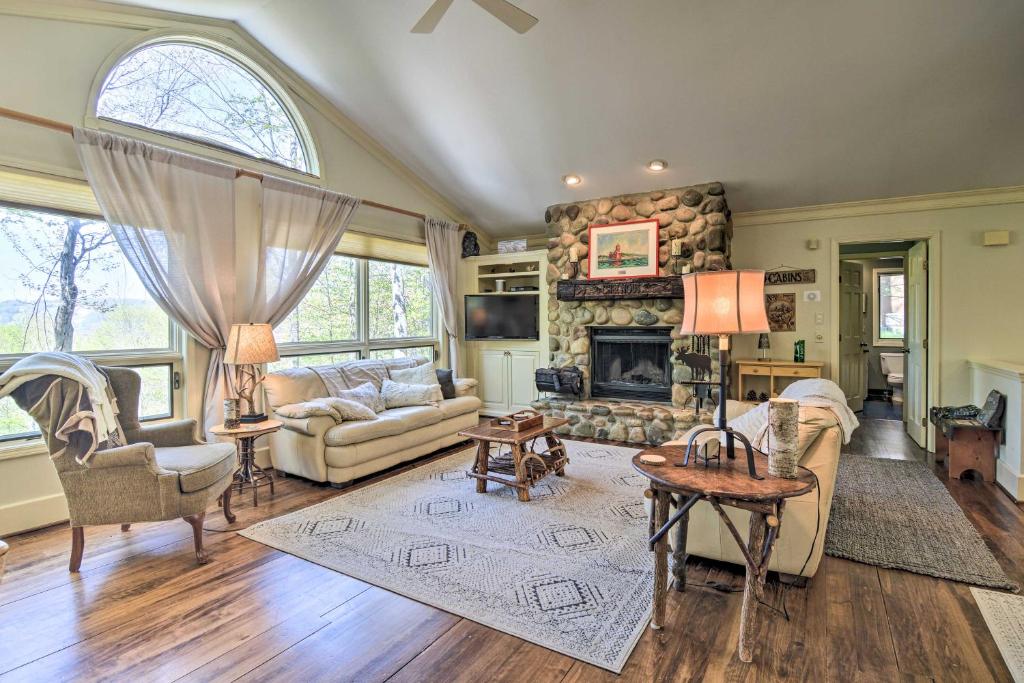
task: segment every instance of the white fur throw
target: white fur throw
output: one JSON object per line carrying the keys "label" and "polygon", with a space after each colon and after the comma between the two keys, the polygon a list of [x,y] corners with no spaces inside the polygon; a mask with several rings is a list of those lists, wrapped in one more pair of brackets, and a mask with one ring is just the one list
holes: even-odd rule
{"label": "white fur throw", "polygon": [[352,389],[339,391],[336,394],[336,398],[344,399],[358,403],[368,407],[376,413],[381,412],[386,409],[385,403],[373,382],[366,382]]}
{"label": "white fur throw", "polygon": [[439,384],[433,364],[428,362],[408,369],[392,369],[389,371],[390,379],[399,384],[435,385]]}
{"label": "white fur throw", "polygon": [[274,410],[280,416],[293,419],[306,419],[312,417],[324,416],[332,418],[335,422],[367,420],[373,420],[377,418],[376,413],[366,405],[351,400],[334,397],[327,397],[299,403],[283,405]]}
{"label": "white fur throw", "polygon": [[391,380],[384,380],[381,394],[387,408],[395,408],[409,406],[422,406],[427,405],[436,406],[444,399],[439,384],[408,384],[395,382]]}

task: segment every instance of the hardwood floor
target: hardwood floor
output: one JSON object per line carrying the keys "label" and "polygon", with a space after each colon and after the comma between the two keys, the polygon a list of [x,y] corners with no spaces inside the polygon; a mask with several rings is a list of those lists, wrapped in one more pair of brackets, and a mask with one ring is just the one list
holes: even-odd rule
{"label": "hardwood floor", "polygon": [[[741,595],[696,585],[683,594],[671,592],[666,629],[645,632],[621,677],[242,538],[232,531],[207,531],[210,564],[195,565],[189,525],[181,521],[135,525],[125,534],[116,526],[87,529],[85,558],[79,576],[67,573],[70,531],[59,526],[10,538],[8,572],[0,588],[0,681],[99,680],[168,681],[476,681],[495,680],[545,682],[729,680],[884,681],[892,680],[1007,681],[1011,679],[966,585],[827,557],[808,588],[786,587],[770,579],[765,600],[790,616],[763,615],[753,664],[743,664],[735,657]],[[1024,584],[1024,514],[1003,493],[979,481],[948,481],[939,465],[935,471],[981,532],[1008,575]],[[245,495],[236,497],[237,529],[343,493],[295,479],[282,479],[273,498],[263,496],[257,509]],[[900,431],[898,422],[866,419],[846,450],[879,457],[922,459],[926,456]],[[738,568],[704,561],[691,562],[690,581],[740,588],[743,578]],[[209,514],[207,530],[225,529],[223,516]]]}

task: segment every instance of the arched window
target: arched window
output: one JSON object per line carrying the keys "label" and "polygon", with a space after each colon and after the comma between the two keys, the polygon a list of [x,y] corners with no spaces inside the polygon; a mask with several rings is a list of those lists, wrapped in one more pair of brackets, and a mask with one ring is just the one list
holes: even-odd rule
{"label": "arched window", "polygon": [[312,150],[296,115],[267,81],[239,59],[205,44],[178,39],[169,39],[139,47],[122,58],[109,73],[100,90],[96,111],[98,117],[148,129],[220,147],[301,171],[316,174]]}

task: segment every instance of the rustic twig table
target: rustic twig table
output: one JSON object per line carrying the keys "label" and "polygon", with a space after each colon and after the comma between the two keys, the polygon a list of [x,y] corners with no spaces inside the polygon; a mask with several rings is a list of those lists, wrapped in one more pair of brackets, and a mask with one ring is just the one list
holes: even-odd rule
{"label": "rustic twig table", "polygon": [[[748,475],[745,460],[727,458],[723,447],[719,466],[706,467],[692,462],[686,467],[673,466],[683,461],[685,448],[661,447],[643,451],[632,458],[634,468],[650,480],[650,489],[644,494],[653,500],[653,508],[650,520],[650,540],[655,559],[654,604],[651,629],[661,629],[664,624],[668,584],[668,532],[675,527],[672,575],[676,591],[684,591],[686,584],[686,547],[689,509],[703,499],[717,511],[744,556],[746,568],[739,639],[739,658],[744,662],[752,662],[752,645],[749,639],[752,634],[757,602],[763,598],[763,588],[773,547],[779,533],[785,500],[812,491],[817,484],[812,472],[801,467],[796,480],[769,476],[757,481]],[[750,511],[749,538],[746,543],[722,507],[729,506]],[[643,464],[639,458],[645,453],[657,454],[667,458],[664,465]],[[767,457],[755,453],[758,471],[767,472]],[[677,508],[670,519],[670,507]]]}
{"label": "rustic twig table", "polygon": [[[568,423],[567,419],[546,417],[543,424],[521,431],[517,431],[481,425],[460,431],[458,435],[473,439],[477,444],[477,456],[473,468],[466,474],[476,479],[476,492],[486,493],[487,482],[491,481],[511,487],[516,490],[519,501],[526,502],[530,501],[529,488],[553,471],[558,476],[564,476],[564,469],[569,459],[564,445],[553,430]],[[509,446],[509,453],[490,454],[491,443]],[[543,439],[547,447],[545,451],[535,451],[532,444],[538,439]]]}

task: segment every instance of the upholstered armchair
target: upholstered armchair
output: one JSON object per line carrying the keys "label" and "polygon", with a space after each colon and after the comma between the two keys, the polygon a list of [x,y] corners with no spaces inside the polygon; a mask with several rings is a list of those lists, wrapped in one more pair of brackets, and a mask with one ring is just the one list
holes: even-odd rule
{"label": "upholstered armchair", "polygon": [[[230,524],[235,518],[230,509],[231,484],[236,464],[235,446],[227,443],[207,444],[196,440],[196,420],[182,420],[149,425],[141,425],[138,418],[141,378],[135,371],[124,368],[103,368],[121,410],[118,417],[129,445],[96,451],[84,466],[67,451],[53,459],[68,503],[72,535],[71,572],[79,571],[84,549],[84,526],[121,523],[122,531],[128,531],[131,523],[169,520],[180,517],[192,526],[197,561],[202,564],[208,560],[203,547],[203,526],[207,507],[221,497],[224,516]],[[44,432],[48,444],[54,443]]]}

